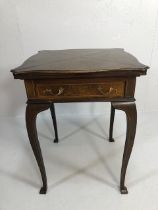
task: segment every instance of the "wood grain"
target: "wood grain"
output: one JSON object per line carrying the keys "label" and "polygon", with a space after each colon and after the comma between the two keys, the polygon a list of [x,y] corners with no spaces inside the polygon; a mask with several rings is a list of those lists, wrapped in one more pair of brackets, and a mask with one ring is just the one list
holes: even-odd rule
{"label": "wood grain", "polygon": [[82,49],[60,50],[51,50],[41,51],[27,59],[22,65],[15,69],[11,70],[14,76],[14,78],[25,79],[53,78],[80,77],[90,77],[88,76],[94,77],[97,75],[98,77],[107,76],[122,76],[129,75],[138,76],[146,74],[146,70],[148,69],[148,66],[142,64],[132,55],[123,50],[125,49],[113,48],[115,49]]}
{"label": "wood grain", "polygon": [[42,51],[26,60],[23,65],[11,71],[13,72],[14,78],[24,79],[28,99],[26,111],[26,123],[29,139],[40,170],[43,184],[40,193],[46,193],[47,189],[47,179],[44,164],[37,133],[36,124],[36,118],[39,113],[49,108],[50,108],[55,132],[55,142],[58,142],[58,136],[57,127],[54,104],[56,102],[74,102],[107,101],[111,102],[111,116],[109,134],[109,141],[113,143],[113,127],[115,112],[116,109],[122,110],[126,113],[127,123],[127,130],[122,165],[120,180],[120,192],[124,194],[128,193],[125,183],[125,176],[128,163],[131,154],[135,136],[137,119],[137,115],[134,94],[135,93],[136,77],[141,75],[145,75],[148,67],[140,63],[135,57],[121,49],[86,49],[82,50],[76,50]]}

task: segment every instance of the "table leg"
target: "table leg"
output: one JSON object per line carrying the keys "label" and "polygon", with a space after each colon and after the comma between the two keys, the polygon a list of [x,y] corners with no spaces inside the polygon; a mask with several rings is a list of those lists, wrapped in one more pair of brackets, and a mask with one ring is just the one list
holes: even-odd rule
{"label": "table leg", "polygon": [[109,142],[114,142],[113,133],[113,128],[115,113],[115,109],[112,105],[112,102],[111,104],[111,108],[110,121],[109,135]]}
{"label": "table leg", "polygon": [[128,192],[126,187],[124,183],[125,183],[125,179],[126,171],[128,163],[132,150],[133,147],[136,130],[137,119],[137,115],[136,106],[134,102],[113,102],[112,105],[115,109],[118,109],[124,111],[126,114],[127,124],[126,139],[123,156],[121,172],[120,183],[120,190],[121,194],[127,194]]}
{"label": "table leg", "polygon": [[49,108],[50,106],[50,104],[38,104],[28,103],[26,109],[26,124],[29,140],[34,154],[38,165],[39,167],[42,179],[43,185],[40,191],[40,194],[46,194],[47,190],[47,180],[45,168],[44,164],[41,150],[38,138],[36,125],[36,121],[37,115],[38,113],[43,111]]}
{"label": "table leg", "polygon": [[58,137],[57,124],[55,111],[55,107],[53,102],[50,107],[51,114],[54,128],[55,136],[54,143],[58,143],[59,139],[58,141]]}

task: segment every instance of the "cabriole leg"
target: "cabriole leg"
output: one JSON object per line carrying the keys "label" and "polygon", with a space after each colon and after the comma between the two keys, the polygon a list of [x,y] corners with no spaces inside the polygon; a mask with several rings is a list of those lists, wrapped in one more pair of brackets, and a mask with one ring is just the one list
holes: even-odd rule
{"label": "cabriole leg", "polygon": [[114,142],[113,133],[113,128],[115,113],[115,109],[112,105],[112,102],[111,104],[111,108],[110,121],[109,135],[109,142]]}
{"label": "cabriole leg", "polygon": [[118,109],[124,111],[126,114],[127,124],[126,139],[124,149],[122,164],[120,182],[120,190],[121,194],[126,194],[128,193],[127,189],[125,185],[125,179],[126,171],[129,160],[132,150],[134,142],[136,130],[137,118],[137,113],[136,106],[134,102],[113,102],[112,105],[115,109]]}
{"label": "cabriole leg", "polygon": [[46,194],[47,190],[47,180],[45,168],[44,164],[41,150],[39,142],[37,133],[36,122],[37,114],[49,108],[50,106],[50,104],[38,104],[28,103],[26,109],[26,124],[29,140],[34,154],[38,165],[39,167],[42,179],[43,185],[40,191],[40,194]]}
{"label": "cabriole leg", "polygon": [[59,139],[58,141],[58,136],[57,123],[56,119],[55,108],[54,103],[53,102],[50,107],[51,114],[54,128],[55,136],[54,143],[58,143]]}

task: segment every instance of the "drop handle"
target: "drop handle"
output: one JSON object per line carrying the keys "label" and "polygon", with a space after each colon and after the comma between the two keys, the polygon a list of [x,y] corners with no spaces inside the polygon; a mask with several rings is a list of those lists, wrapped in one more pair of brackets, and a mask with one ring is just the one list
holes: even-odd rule
{"label": "drop handle", "polygon": [[117,95],[117,89],[116,89],[112,87],[110,87],[108,91],[104,91],[102,87],[98,86],[100,87],[97,88],[100,93],[105,96],[110,96]]}
{"label": "drop handle", "polygon": [[58,96],[62,95],[63,91],[64,93],[64,89],[65,88],[61,87],[59,88],[57,93],[53,93],[52,89],[48,89],[48,88],[43,91],[44,95],[49,96]]}

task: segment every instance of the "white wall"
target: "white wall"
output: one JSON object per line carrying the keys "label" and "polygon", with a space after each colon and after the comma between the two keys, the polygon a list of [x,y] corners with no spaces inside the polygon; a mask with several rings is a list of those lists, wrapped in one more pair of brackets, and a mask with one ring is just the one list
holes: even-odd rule
{"label": "white wall", "polygon": [[[27,58],[39,50],[48,49],[83,48],[98,48],[121,47],[132,53],[142,62],[152,68],[148,71],[148,75],[137,79],[137,87],[136,91],[137,105],[139,110],[144,112],[153,111],[158,111],[158,63],[157,59],[158,55],[158,0],[78,0],[0,0],[0,97],[1,101],[0,106],[0,116],[19,116],[24,115],[24,111],[26,98],[23,81],[14,80],[9,70],[21,64]],[[72,113],[72,106],[75,113],[81,114],[98,113],[104,113],[107,105],[101,103],[78,104],[61,104],[57,105],[57,113]]]}

